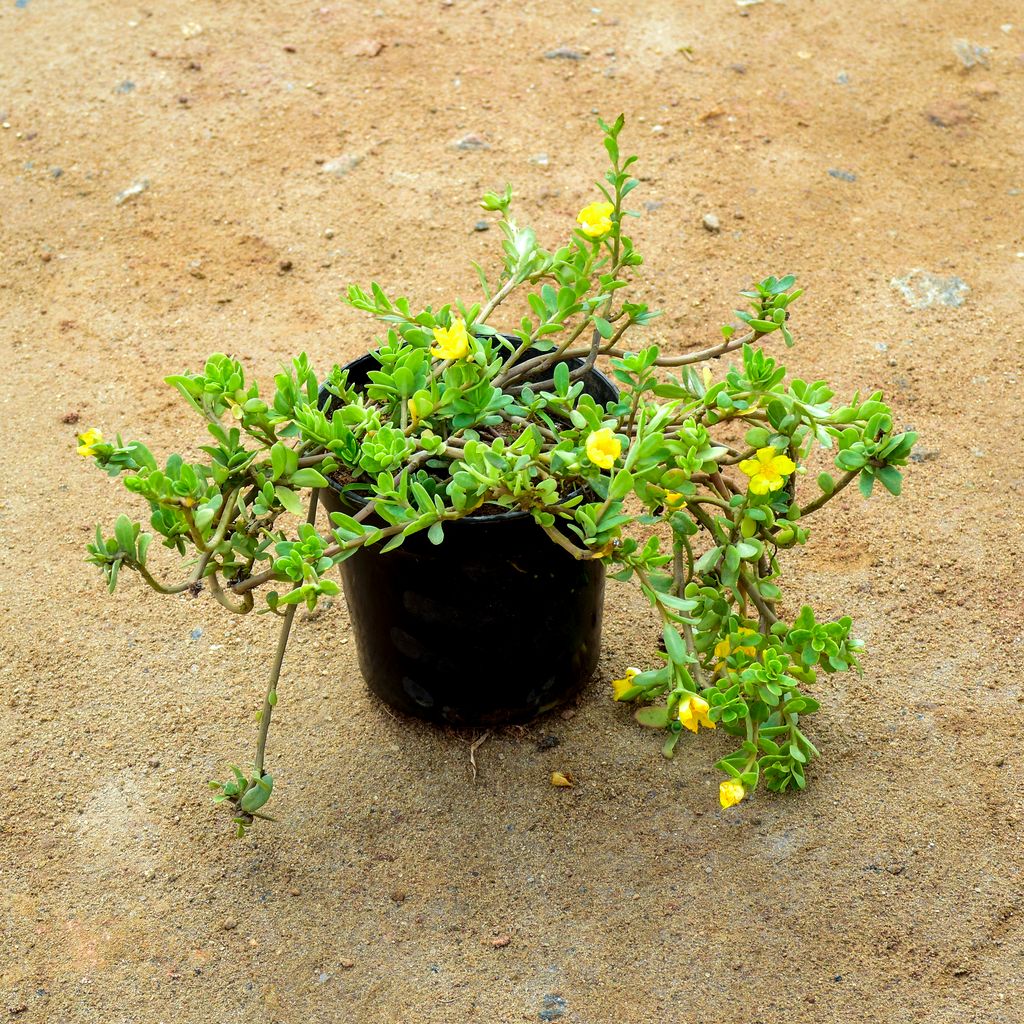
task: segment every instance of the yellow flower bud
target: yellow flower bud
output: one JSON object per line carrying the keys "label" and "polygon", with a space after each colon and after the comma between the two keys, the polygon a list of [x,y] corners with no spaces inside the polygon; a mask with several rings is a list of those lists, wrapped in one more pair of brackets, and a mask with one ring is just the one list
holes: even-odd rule
{"label": "yellow flower bud", "polygon": [[465,324],[461,319],[454,319],[449,328],[437,327],[433,328],[435,343],[430,349],[430,353],[437,358],[447,360],[457,360],[465,357],[469,351],[469,339]]}
{"label": "yellow flower bud", "polygon": [[79,443],[77,449],[79,455],[86,458],[94,456],[96,446],[103,442],[103,435],[98,429],[90,428],[77,437]]}
{"label": "yellow flower bud", "polygon": [[577,218],[581,231],[590,238],[598,239],[602,237],[612,230],[613,224],[611,217],[614,211],[614,205],[607,202],[597,202],[589,205],[580,211]]}
{"label": "yellow flower bud", "polygon": [[633,667],[627,667],[623,678],[612,681],[614,700],[618,701],[622,699],[624,694],[633,688],[633,679],[640,674],[641,670]]}
{"label": "yellow flower bud", "polygon": [[[714,651],[715,657],[721,660],[727,658],[733,651],[729,639],[725,638],[717,644]],[[735,653],[743,653],[753,658],[757,656],[757,648],[754,646],[740,646],[735,649]],[[736,632],[742,636],[759,637],[758,631],[744,627],[740,627]]]}
{"label": "yellow flower bud", "polygon": [[603,469],[611,469],[615,462],[621,454],[622,445],[611,429],[607,428],[602,428],[591,433],[586,442],[586,453],[591,462]]}
{"label": "yellow flower bud", "polygon": [[747,794],[746,790],[742,782],[737,779],[729,779],[721,782],[719,791],[720,803],[723,808],[729,808],[741,802]]}
{"label": "yellow flower bud", "polygon": [[773,447],[769,446],[757,450],[756,458],[744,460],[739,463],[739,470],[751,478],[749,486],[750,492],[756,495],[764,495],[782,488],[785,478],[796,470],[796,464],[787,456],[777,454]]}
{"label": "yellow flower bud", "polygon": [[717,725],[708,717],[709,703],[697,694],[691,694],[680,702],[678,710],[678,718],[682,725],[693,733],[697,733],[700,725],[713,730]]}

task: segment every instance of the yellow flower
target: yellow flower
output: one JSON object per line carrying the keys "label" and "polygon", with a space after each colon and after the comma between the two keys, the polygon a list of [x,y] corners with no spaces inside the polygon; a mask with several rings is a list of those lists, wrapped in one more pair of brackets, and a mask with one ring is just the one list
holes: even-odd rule
{"label": "yellow flower", "polygon": [[716,727],[715,723],[708,717],[709,703],[697,694],[691,694],[679,704],[678,714],[679,720],[683,726],[692,732],[697,733],[700,725],[712,729]]}
{"label": "yellow flower", "polygon": [[568,772],[555,771],[551,773],[550,780],[551,785],[557,787],[571,787],[575,784],[572,774]]}
{"label": "yellow flower", "polygon": [[586,453],[591,462],[603,469],[611,469],[622,450],[622,445],[611,429],[607,428],[602,428],[591,433],[586,442]]}
{"label": "yellow flower", "polygon": [[774,448],[769,446],[757,450],[755,458],[739,462],[739,469],[751,478],[749,487],[752,494],[761,495],[778,490],[783,486],[784,478],[795,471],[797,465],[787,456],[777,454]]}
{"label": "yellow flower", "polygon": [[[731,647],[729,639],[725,638],[717,644],[714,651],[715,657],[721,660],[727,658],[733,651]],[[756,657],[757,653],[756,647],[752,646],[740,646],[735,649],[737,653],[744,653],[752,657]],[[747,636],[756,637],[760,635],[755,630],[743,627],[741,627],[736,632],[742,636]]]}
{"label": "yellow flower", "polygon": [[617,701],[622,699],[624,693],[625,693],[633,687],[633,679],[640,674],[641,670],[633,667],[628,667],[623,678],[612,681],[614,695],[613,699]]}
{"label": "yellow flower", "polygon": [[79,444],[77,450],[80,456],[88,458],[95,455],[95,447],[103,442],[103,435],[99,430],[91,428],[78,435]]}
{"label": "yellow flower", "polygon": [[721,806],[724,808],[729,808],[741,802],[746,797],[746,790],[742,782],[737,779],[731,779],[721,782],[719,794]]}
{"label": "yellow flower", "polygon": [[681,493],[672,491],[665,492],[664,499],[663,499],[666,506],[673,509],[677,508],[684,502],[685,498]]}
{"label": "yellow flower", "polygon": [[430,354],[440,359],[451,360],[463,359],[469,352],[469,339],[464,321],[455,318],[448,328],[438,327],[432,328],[436,344],[430,347]]}
{"label": "yellow flower", "polygon": [[590,238],[601,238],[612,230],[613,224],[611,216],[614,211],[614,204],[606,202],[597,202],[589,205],[580,211],[577,217],[577,221],[581,227],[581,231]]}

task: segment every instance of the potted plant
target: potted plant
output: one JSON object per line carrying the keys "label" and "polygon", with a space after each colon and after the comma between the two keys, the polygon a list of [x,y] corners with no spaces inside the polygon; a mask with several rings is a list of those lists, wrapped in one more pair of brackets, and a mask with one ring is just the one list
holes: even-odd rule
{"label": "potted plant", "polygon": [[[596,666],[603,575],[636,582],[661,625],[662,646],[611,683],[614,700],[636,704],[635,720],[664,734],[662,753],[671,758],[684,732],[718,728],[736,738],[736,749],[719,760],[721,805],[734,806],[762,783],[774,791],[805,787],[805,767],[817,753],[802,724],[819,706],[812,689],[820,674],[857,669],[862,646],[851,634],[850,618],[820,622],[807,604],[794,614],[778,583],[787,550],[807,541],[812,516],[855,480],[866,497],[877,485],[895,495],[916,436],[897,430],[879,393],[837,404],[826,382],[791,379],[761,341],[791,342],[790,307],[800,294],[791,276],[765,278],[745,293],[749,306],[712,346],[678,355],[627,342],[658,314],[627,296],[642,259],[625,231],[634,157],[620,154],[622,119],[601,126],[611,166],[564,245],[550,250],[511,217],[512,190],[485,195],[482,206],[499,216],[503,261],[496,281],[476,266],[483,300],[421,310],[379,288],[349,288],[348,303],[377,317],[387,329],[373,353],[320,379],[304,354],[293,359],[265,398],[233,357],[212,355],[201,372],[167,378],[204,422],[211,439],[196,462],[172,454],[162,466],[141,442],[107,441],[94,429],[79,435],[79,450],[150,505],[152,533],[122,514],[109,537],[98,530],[88,552],[113,591],[124,568],[162,594],[197,594],[204,589],[232,613],[261,609],[283,619],[262,710],[253,769],[213,785],[241,834],[261,816],[274,784],[264,754],[295,609],[341,592],[333,570],[343,572],[364,673],[382,697],[412,713],[455,721],[492,721],[535,714],[578,689]],[[180,579],[165,583],[149,558],[153,536],[186,561]],[[732,352],[739,357],[717,376],[708,365]],[[805,475],[825,455],[839,471]],[[494,616],[511,615],[515,630],[494,628]],[[607,360],[616,388],[596,370],[597,360]],[[512,329],[512,298],[520,297],[519,324]],[[327,505],[327,524],[317,522],[320,501]]]}

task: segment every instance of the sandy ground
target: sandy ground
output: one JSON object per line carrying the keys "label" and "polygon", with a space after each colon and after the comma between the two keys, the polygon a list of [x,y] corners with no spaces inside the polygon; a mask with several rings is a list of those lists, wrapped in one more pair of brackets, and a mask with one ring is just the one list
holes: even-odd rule
{"label": "sandy ground", "polygon": [[[1024,12],[1011,0],[767,2],[742,9],[732,0],[542,2],[131,2],[3,0],[0,6],[0,347],[9,470],[0,497],[0,1013],[20,1022],[517,1022],[742,1024],[833,1021],[1014,1024],[1024,1018],[1022,608],[1011,567],[1021,543],[1020,379],[1024,268]],[[113,599],[81,556],[95,519],[110,523],[129,498],[74,456],[68,417],[174,448],[195,443],[194,422],[161,379],[220,349],[241,355],[261,379],[301,348],[325,366],[365,350],[373,327],[337,299],[346,282],[372,280],[432,304],[472,291],[471,257],[492,265],[497,233],[474,232],[481,191],[515,181],[521,210],[549,244],[563,234],[602,168],[593,114],[627,111],[649,210],[634,234],[649,263],[644,296],[669,312],[649,333],[670,351],[709,342],[752,276],[795,271],[803,284],[791,369],[832,378],[842,392],[882,387],[923,445],[900,502],[843,494],[794,563],[789,593],[834,614],[851,611],[871,649],[864,677],[828,681],[812,734],[824,753],[806,795],[717,809],[713,761],[727,740],[713,735],[668,763],[607,693],[611,674],[652,650],[651,620],[630,589],[610,589],[602,668],[576,712],[492,737],[478,750],[479,779],[471,780],[468,737],[390,717],[364,693],[342,602],[296,629],[272,743],[280,824],[236,843],[202,787],[232,760],[247,760],[274,622],[232,620],[209,600],[160,599],[130,579]],[[968,284],[964,305],[914,309],[890,282],[918,268]],[[964,68],[955,39],[988,47],[987,64]],[[576,789],[552,789],[551,770],[572,770]],[[489,148],[451,148],[472,133]],[[719,234],[700,226],[709,211],[721,218]],[[544,57],[564,45],[580,58]]]}

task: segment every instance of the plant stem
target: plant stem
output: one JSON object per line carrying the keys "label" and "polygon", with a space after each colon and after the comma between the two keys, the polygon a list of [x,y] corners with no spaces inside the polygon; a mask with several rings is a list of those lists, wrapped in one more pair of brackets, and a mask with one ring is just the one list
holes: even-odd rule
{"label": "plant stem", "polygon": [[162,585],[156,580],[144,565],[137,563],[132,563],[147,584],[158,593],[167,594],[182,593],[190,589],[202,580],[209,561],[224,538],[231,517],[230,512],[241,488],[235,488],[228,496],[223,505],[217,529],[208,546],[203,546],[195,569],[189,578],[181,583],[169,586]]}
{"label": "plant stem", "polygon": [[[276,691],[297,605],[293,603],[287,607],[281,627],[267,688],[260,723],[255,760],[255,779],[260,780],[264,773],[264,765],[265,751],[273,709],[272,697]],[[306,520],[307,524],[314,524],[319,500],[319,491],[314,489],[311,494],[309,511]]]}
{"label": "plant stem", "polygon": [[833,490],[829,493],[822,493],[818,498],[801,508],[801,518],[815,511],[821,507],[851,483],[859,474],[862,470],[855,470],[846,472],[837,482]]}
{"label": "plant stem", "polygon": [[769,626],[779,621],[778,617],[765,601],[757,586],[748,573],[741,571],[740,578],[743,584],[743,588],[757,608],[760,615]]}
{"label": "plant stem", "polygon": [[592,560],[601,557],[601,556],[589,550],[576,546],[558,531],[556,527],[552,526],[543,526],[542,529],[554,543],[565,550],[577,560]]}
{"label": "plant stem", "polygon": [[486,323],[487,319],[512,291],[518,284],[514,277],[510,277],[491,298],[483,308],[477,318],[477,323]]}

